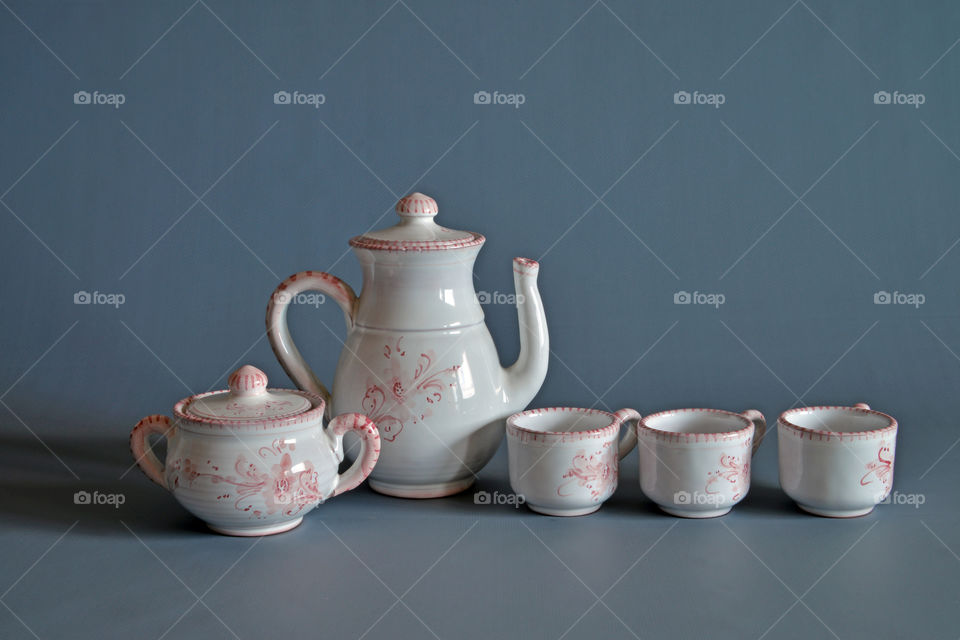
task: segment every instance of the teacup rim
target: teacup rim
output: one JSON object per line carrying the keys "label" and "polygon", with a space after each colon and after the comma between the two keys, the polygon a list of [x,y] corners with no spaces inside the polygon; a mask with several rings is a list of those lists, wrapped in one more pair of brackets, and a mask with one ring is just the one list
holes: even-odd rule
{"label": "teacup rim", "polygon": [[[508,435],[511,430],[537,436],[543,436],[568,437],[573,436],[580,437],[605,435],[609,432],[618,431],[623,422],[616,414],[601,409],[578,407],[549,407],[530,409],[512,414],[506,419]],[[533,429],[519,425],[516,421],[519,417],[563,412],[572,412],[588,414],[600,414],[606,416],[610,419],[610,423],[602,427],[590,429],[581,429],[569,431],[553,431]]]}
{"label": "teacup rim", "polygon": [[[694,407],[690,408],[677,408],[664,410],[646,415],[637,422],[638,436],[641,430],[656,437],[673,441],[694,442],[735,440],[752,434],[756,430],[753,421],[744,414],[726,410],[704,407]],[[731,431],[720,431],[704,433],[670,431],[653,427],[647,424],[647,420],[667,415],[689,413],[693,412],[704,413],[713,413],[731,416],[744,421],[743,428]]]}
{"label": "teacup rim", "polygon": [[[778,417],[778,423],[799,433],[823,436],[830,438],[839,437],[860,438],[887,435],[897,430],[898,424],[895,418],[888,414],[871,408],[843,405],[814,405],[816,406],[796,407],[785,411]],[[857,431],[834,431],[826,429],[818,429],[801,426],[788,420],[788,415],[804,411],[823,411],[826,410],[840,410],[879,416],[887,420],[888,424],[880,428]]]}

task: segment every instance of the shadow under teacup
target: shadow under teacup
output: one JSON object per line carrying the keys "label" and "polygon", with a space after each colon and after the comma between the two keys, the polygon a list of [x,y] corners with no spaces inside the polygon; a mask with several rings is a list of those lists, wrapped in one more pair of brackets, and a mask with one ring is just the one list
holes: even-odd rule
{"label": "shadow under teacup", "polygon": [[853,406],[823,406],[798,408],[783,412],[778,421],[780,487],[803,509],[812,514],[829,517],[855,517],[865,515],[888,496],[892,487],[895,446],[898,424],[891,416],[871,409],[864,402]]}
{"label": "shadow under teacup", "polygon": [[542,514],[556,516],[578,516],[595,512],[617,488],[619,461],[636,446],[636,433],[629,427],[620,440],[621,426],[628,422],[639,420],[641,415],[632,409],[622,409],[614,413],[594,409],[572,408],[547,408],[524,411],[507,418],[507,436],[510,480],[513,491],[522,496],[530,509]]}
{"label": "shadow under teacup", "polygon": [[763,438],[766,428],[764,416],[753,408],[741,414],[714,409],[695,408],[670,410],[648,415],[639,421],[637,427],[640,483],[643,493],[668,514],[688,518],[710,518],[724,515],[746,496],[749,489],[751,459]]}

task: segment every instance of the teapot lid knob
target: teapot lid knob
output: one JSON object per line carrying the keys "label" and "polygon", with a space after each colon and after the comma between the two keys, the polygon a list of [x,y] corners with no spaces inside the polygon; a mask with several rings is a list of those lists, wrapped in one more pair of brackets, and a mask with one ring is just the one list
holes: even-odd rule
{"label": "teapot lid knob", "polygon": [[421,193],[417,192],[400,199],[395,208],[398,215],[403,218],[431,218],[438,214],[438,207],[436,201],[432,198]]}
{"label": "teapot lid knob", "polygon": [[436,223],[435,217],[438,212],[438,204],[432,197],[416,192],[402,198],[396,203],[395,210],[400,218],[398,223],[388,228],[365,233],[350,240],[350,245],[357,249],[384,252],[393,257],[386,258],[389,262],[400,255],[412,255],[427,251],[470,249],[480,247],[484,242],[484,238],[481,234],[447,228]]}
{"label": "teapot lid knob", "polygon": [[257,396],[265,393],[267,389],[267,378],[266,374],[257,368],[251,365],[244,365],[232,373],[228,380],[228,384],[231,394],[235,396]]}

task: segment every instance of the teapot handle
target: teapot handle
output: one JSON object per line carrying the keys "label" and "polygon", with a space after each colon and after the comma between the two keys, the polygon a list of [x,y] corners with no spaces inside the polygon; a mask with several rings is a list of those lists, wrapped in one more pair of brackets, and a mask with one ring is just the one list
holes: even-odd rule
{"label": "teapot handle", "polygon": [[149,478],[163,488],[168,489],[165,479],[165,466],[159,460],[150,447],[148,440],[149,436],[155,434],[164,437],[169,437],[171,429],[171,422],[166,415],[151,415],[144,418],[137,423],[131,432],[130,439],[130,447],[136,463]]}
{"label": "teapot handle", "polygon": [[306,362],[294,343],[289,331],[287,320],[288,305],[300,294],[306,291],[318,291],[330,297],[338,303],[343,310],[348,331],[354,327],[354,315],[357,305],[358,299],[352,288],[342,280],[328,273],[308,270],[292,275],[281,283],[274,292],[267,307],[266,320],[267,332],[273,351],[286,372],[299,388],[319,395],[325,399],[329,410],[331,397],[329,391],[319,380]]}
{"label": "teapot handle", "polygon": [[357,458],[346,472],[339,474],[332,497],[356,488],[371,473],[379,457],[380,451],[380,437],[376,426],[367,416],[357,413],[346,413],[332,419],[327,428],[329,434],[333,440],[333,446],[335,450],[339,449],[344,434],[351,430],[357,431],[360,436],[361,451]]}

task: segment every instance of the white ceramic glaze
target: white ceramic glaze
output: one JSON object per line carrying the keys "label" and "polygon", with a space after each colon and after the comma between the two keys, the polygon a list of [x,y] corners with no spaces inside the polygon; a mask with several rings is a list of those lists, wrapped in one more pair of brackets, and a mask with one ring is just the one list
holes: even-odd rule
{"label": "white ceramic glaze", "polygon": [[825,406],[797,408],[784,412],[778,422],[780,487],[804,510],[817,515],[831,517],[853,517],[865,515],[889,495],[892,487],[895,450],[898,425],[892,416],[870,409],[867,404],[859,403],[853,406]]}
{"label": "white ceramic glaze", "polygon": [[640,482],[643,493],[668,514],[690,518],[708,518],[722,516],[745,497],[749,489],[751,459],[763,438],[766,428],[764,416],[758,411],[752,409],[740,414],[713,409],[673,409],[649,415],[638,422],[637,431]]}
{"label": "white ceramic glaze", "polygon": [[546,515],[561,516],[577,516],[593,513],[614,493],[618,482],[619,461],[636,446],[636,433],[630,426],[620,439],[621,425],[641,418],[634,409],[622,409],[614,414],[599,410],[574,408],[544,408],[517,413],[507,418],[507,436],[510,480],[513,491],[522,496],[530,509]]}
{"label": "white ceramic glaze", "polygon": [[[276,289],[267,309],[267,328],[272,347],[285,370],[300,388],[326,398],[334,413],[363,412],[378,424],[382,439],[382,456],[370,479],[370,486],[381,493],[408,498],[428,498],[454,494],[471,485],[477,473],[493,455],[502,439],[505,417],[524,408],[539,390],[546,374],[549,351],[548,336],[542,303],[537,287],[538,263],[516,257],[513,267],[520,331],[520,354],[513,366],[502,368],[473,285],[473,263],[485,239],[479,234],[451,230],[436,224],[437,202],[419,193],[401,199],[396,208],[401,220],[395,227],[353,238],[350,243],[363,268],[363,288],[359,296],[343,281],[327,273],[308,271],[292,275]],[[347,334],[334,378],[332,396],[307,365],[291,338],[287,324],[287,309],[298,294],[311,290],[322,292],[339,304],[345,314]],[[316,329],[326,339],[331,337],[327,328]]]}
{"label": "white ceramic glaze", "polygon": [[[149,478],[171,492],[186,509],[207,523],[212,530],[228,535],[255,536],[279,533],[296,527],[304,515],[326,499],[357,487],[372,471],[379,455],[379,435],[373,422],[365,416],[351,412],[334,418],[325,430],[322,423],[325,400],[308,392],[268,389],[266,375],[248,364],[230,375],[229,390],[194,395],[175,404],[173,421],[164,415],[147,416],[131,431],[130,446],[137,463]],[[359,459],[343,474],[336,473],[342,457],[342,438],[346,432],[358,433],[361,439]],[[151,449],[148,439],[152,434],[167,438],[167,457],[162,464]]]}

